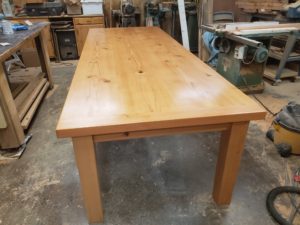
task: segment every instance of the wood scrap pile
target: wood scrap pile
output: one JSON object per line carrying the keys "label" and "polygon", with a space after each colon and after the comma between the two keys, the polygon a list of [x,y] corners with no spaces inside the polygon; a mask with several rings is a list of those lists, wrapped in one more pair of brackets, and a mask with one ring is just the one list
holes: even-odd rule
{"label": "wood scrap pile", "polygon": [[252,13],[269,13],[273,11],[279,11],[284,9],[286,4],[290,3],[289,2],[288,0],[263,0],[265,1],[257,0],[237,0],[236,2],[237,6],[245,12]]}

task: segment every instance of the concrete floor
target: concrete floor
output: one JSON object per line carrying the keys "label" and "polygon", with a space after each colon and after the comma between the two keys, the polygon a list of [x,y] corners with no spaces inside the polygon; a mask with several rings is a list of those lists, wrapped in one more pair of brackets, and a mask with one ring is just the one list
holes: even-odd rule
{"label": "concrete floor", "polygon": [[[268,192],[274,187],[285,183],[285,167],[292,171],[297,165],[298,158],[293,156],[284,161],[276,152],[274,145],[265,138],[265,133],[273,118],[269,115],[265,121],[253,122],[250,126],[240,170],[231,205],[227,207],[219,207],[214,204],[211,195],[214,173],[218,151],[219,133],[205,133],[149,138],[135,140],[106,143],[97,145],[97,156],[102,175],[101,179],[105,212],[105,225],[128,225],[132,224],[155,225],[239,225],[243,224],[268,225],[275,224],[269,216],[265,206],[265,199]],[[33,136],[23,156],[18,160],[5,164],[0,165],[0,225],[83,225],[88,224],[80,191],[80,184],[70,139],[57,139],[55,135],[55,128],[61,110],[75,69],[74,65],[65,64],[53,66],[55,86],[54,90],[48,93],[29,131]],[[300,82],[292,83],[288,81],[275,88],[267,84],[265,92],[257,96],[275,112],[289,101],[299,99],[300,93]]]}

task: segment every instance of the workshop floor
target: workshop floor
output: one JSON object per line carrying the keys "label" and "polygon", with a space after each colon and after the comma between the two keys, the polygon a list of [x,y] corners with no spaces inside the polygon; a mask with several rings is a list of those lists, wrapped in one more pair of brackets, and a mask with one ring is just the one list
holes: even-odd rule
{"label": "workshop floor", "polygon": [[[219,133],[205,133],[159,137],[99,144],[97,148],[98,161],[101,168],[104,207],[105,211],[105,225],[209,225],[240,225],[244,224],[263,225],[275,224],[269,216],[265,206],[265,199],[268,192],[275,187],[285,183],[285,169],[292,171],[297,165],[298,158],[294,156],[284,160],[277,154],[274,145],[265,138],[265,132],[269,126],[272,119],[269,114],[266,121],[253,122],[250,126],[240,170],[231,205],[227,207],[219,207],[214,204],[211,195],[214,173],[218,151]],[[0,165],[0,225],[83,225],[88,224],[80,191],[80,184],[70,139],[57,139],[55,135],[55,128],[60,113],[76,66],[72,64],[53,64],[55,87],[46,97],[29,131],[33,136],[25,152],[21,158],[12,162]],[[279,86],[273,87],[267,84],[265,92],[257,95],[274,113],[291,100],[300,99],[300,82],[293,83],[286,81]]]}

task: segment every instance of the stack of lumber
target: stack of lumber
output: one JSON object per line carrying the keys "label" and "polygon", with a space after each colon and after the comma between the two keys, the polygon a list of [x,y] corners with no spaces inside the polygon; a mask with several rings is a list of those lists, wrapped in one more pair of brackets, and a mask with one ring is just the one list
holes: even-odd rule
{"label": "stack of lumber", "polygon": [[261,13],[265,12],[278,11],[283,10],[286,4],[288,4],[288,0],[263,0],[265,1],[257,0],[237,0],[236,3],[238,7],[239,8],[246,12],[261,12]]}

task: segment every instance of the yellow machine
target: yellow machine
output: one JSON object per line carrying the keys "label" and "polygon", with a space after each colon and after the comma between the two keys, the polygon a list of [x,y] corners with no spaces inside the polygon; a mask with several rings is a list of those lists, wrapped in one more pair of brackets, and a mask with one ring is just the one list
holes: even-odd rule
{"label": "yellow machine", "polygon": [[300,155],[300,105],[293,102],[291,102],[281,110],[276,116],[273,122],[272,127],[267,133],[267,137],[273,141],[277,148],[279,152],[283,157],[287,157],[291,154],[295,154]]}

